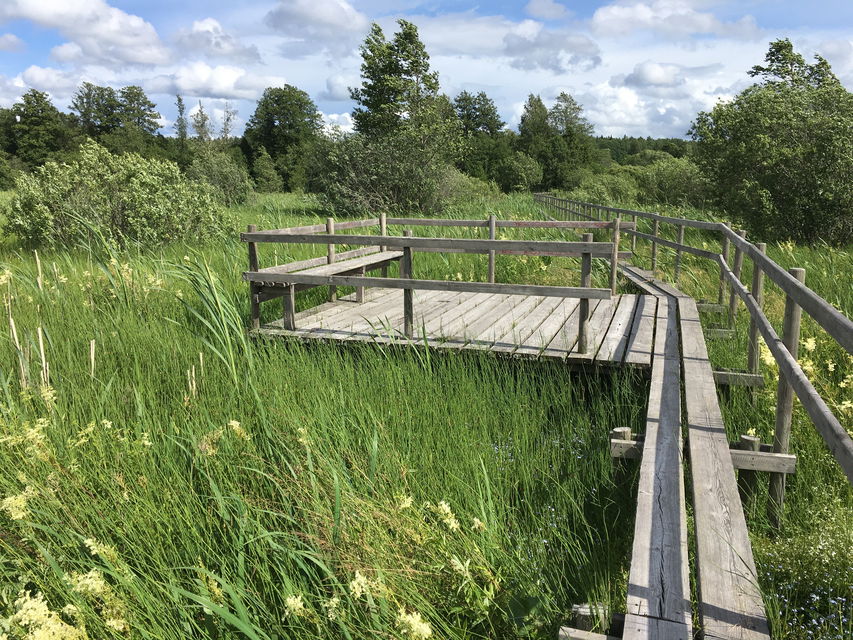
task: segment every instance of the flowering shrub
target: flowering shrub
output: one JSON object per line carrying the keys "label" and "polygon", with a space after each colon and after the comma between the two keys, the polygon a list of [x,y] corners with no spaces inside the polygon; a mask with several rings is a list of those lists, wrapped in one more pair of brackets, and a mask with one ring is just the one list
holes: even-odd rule
{"label": "flowering shrub", "polygon": [[20,174],[16,182],[16,193],[10,205],[6,230],[30,245],[66,245],[95,234],[118,241],[132,240],[148,244],[159,244],[182,238],[205,238],[220,232],[224,223],[224,212],[217,204],[210,186],[183,178],[177,165],[171,162],[144,158],[136,154],[115,155],[90,140],[82,146],[79,157],[68,164],[49,162],[31,174]]}

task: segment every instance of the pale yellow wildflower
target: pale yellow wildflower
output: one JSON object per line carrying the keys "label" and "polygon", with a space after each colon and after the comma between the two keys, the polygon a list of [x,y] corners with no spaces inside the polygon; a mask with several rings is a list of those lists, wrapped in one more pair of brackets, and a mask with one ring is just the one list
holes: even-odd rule
{"label": "pale yellow wildflower", "polygon": [[88,549],[92,556],[100,556],[104,559],[113,564],[116,564],[118,560],[118,555],[115,549],[109,545],[103,544],[92,538],[88,538],[84,540],[84,544]]}
{"label": "pale yellow wildflower", "polygon": [[285,601],[286,612],[285,613],[286,616],[300,617],[307,614],[301,593],[296,595],[288,596]]}
{"label": "pale yellow wildflower", "polygon": [[401,607],[398,615],[397,622],[402,632],[407,635],[410,640],[425,640],[432,636],[432,630],[429,624],[424,620],[419,612],[415,611],[408,613]]}
{"label": "pale yellow wildflower", "polygon": [[832,361],[827,361],[826,365],[829,372],[834,372],[836,368],[836,364]]}
{"label": "pale yellow wildflower", "polygon": [[240,422],[236,420],[230,420],[227,425],[236,436],[241,439],[245,440],[249,440],[251,437],[243,427],[242,427]]}
{"label": "pale yellow wildflower", "polygon": [[339,606],[341,601],[338,596],[335,596],[322,603],[322,607],[326,610],[326,616],[329,621],[334,621],[340,618],[340,613]]}
{"label": "pale yellow wildflower", "polygon": [[811,337],[806,339],[803,343],[803,348],[809,352],[813,352],[816,348],[816,342],[815,338]]}
{"label": "pale yellow wildflower", "polygon": [[44,384],[39,386],[39,394],[44,402],[48,407],[52,407],[56,400],[57,395],[56,392],[50,384]]}
{"label": "pale yellow wildflower", "polygon": [[413,503],[413,498],[410,496],[398,496],[398,510],[404,510],[412,507]]}
{"label": "pale yellow wildflower", "polygon": [[22,520],[27,518],[31,515],[28,506],[29,501],[35,494],[35,490],[29,486],[20,494],[8,496],[0,503],[0,508],[8,514],[11,519],[16,520]]}
{"label": "pale yellow wildflower", "polygon": [[349,589],[351,594],[355,599],[359,599],[364,595],[370,595],[370,582],[367,577],[363,575],[360,571],[356,571],[354,578],[349,584]]}
{"label": "pale yellow wildflower", "polygon": [[85,596],[103,597],[109,594],[110,589],[101,572],[96,569],[92,569],[88,573],[82,574],[75,572],[69,576],[69,581],[73,590]]}
{"label": "pale yellow wildflower", "polygon": [[471,529],[478,532],[486,531],[486,527],[485,523],[478,518],[474,516]]}
{"label": "pale yellow wildflower", "polygon": [[446,501],[440,501],[436,508],[437,511],[441,516],[444,523],[451,531],[455,531],[459,529],[460,525],[449,505]]}
{"label": "pale yellow wildflower", "polygon": [[298,427],[297,430],[298,435],[297,437],[297,441],[304,446],[309,446],[310,442],[307,430],[303,427]]}
{"label": "pale yellow wildflower", "polygon": [[0,286],[5,285],[11,281],[12,277],[12,272],[8,268],[1,272],[0,273]]}
{"label": "pale yellow wildflower", "polygon": [[800,366],[805,373],[810,374],[814,374],[814,363],[809,359],[805,359],[800,362]]}
{"label": "pale yellow wildflower", "polygon": [[16,612],[6,620],[7,624],[20,626],[27,630],[26,640],[84,640],[88,638],[85,629],[71,625],[62,620],[59,614],[49,608],[41,593],[22,592],[15,602]]}

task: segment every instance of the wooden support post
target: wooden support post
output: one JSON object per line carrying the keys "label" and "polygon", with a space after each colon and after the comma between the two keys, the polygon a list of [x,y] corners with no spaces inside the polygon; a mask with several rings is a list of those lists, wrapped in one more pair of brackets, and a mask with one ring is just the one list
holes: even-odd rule
{"label": "wooden support post", "polygon": [[[387,236],[387,216],[383,211],[380,215],[380,236]],[[384,245],[380,245],[379,249],[383,252],[387,249]],[[384,272],[383,275],[387,275]]]}
{"label": "wooden support post", "polygon": [[[789,449],[794,393],[792,388],[780,371],[777,389],[777,401],[773,452],[787,454]],[[793,358],[797,360],[800,335],[801,308],[790,296],[786,296],[786,302],[783,323],[783,343]],[[769,517],[771,525],[777,530],[781,528],[785,491],[785,474],[773,473],[770,476]],[[788,273],[801,283],[805,281],[805,270],[800,268],[791,268]]]}
{"label": "wooden support post", "polygon": [[[413,339],[413,289],[403,289],[404,318],[404,334],[406,338]],[[403,248],[403,254],[400,265],[401,277],[411,279],[413,276],[412,252],[411,247],[407,246]],[[410,228],[404,231],[404,237],[412,237],[412,231]]]}
{"label": "wooden support post", "polygon": [[[656,271],[657,267],[657,254],[658,250],[656,240],[651,240],[652,244],[651,251],[651,270],[653,274]],[[655,219],[653,226],[653,231],[652,235],[657,239],[659,232],[659,220]]]}
{"label": "wooden support post", "polygon": [[[757,324],[750,313],[750,322],[748,348],[748,357],[747,372],[753,374],[758,374],[760,371],[760,361],[758,329]],[[753,261],[753,271],[751,288],[750,292],[760,310],[763,304],[763,271],[757,261]],[[757,248],[762,254],[766,252],[766,243],[757,243]]]}
{"label": "wooden support post", "polygon": [[296,326],[295,321],[295,315],[296,311],[295,306],[295,298],[296,286],[292,284],[287,286],[282,300],[283,308],[283,328],[286,330],[295,330]]}
{"label": "wooden support post", "polygon": [[[632,253],[636,253],[636,249],[637,237],[636,235],[632,235],[631,244],[631,249]],[[634,224],[634,231],[638,231],[637,226],[637,215],[633,215],[632,219]]]}
{"label": "wooden support post", "polygon": [[[725,269],[721,264],[720,271],[720,278],[718,296],[718,304],[723,306],[726,286]],[[723,261],[728,266],[730,241],[728,237],[724,235],[722,241],[721,253]]]}
{"label": "wooden support post", "polygon": [[[729,326],[733,328],[735,323],[736,317],[737,307],[739,299],[733,287],[730,293],[728,316],[728,320]],[[732,272],[735,277],[740,280],[741,273],[743,262],[743,251],[738,247],[736,247],[733,267]],[[735,232],[742,238],[746,238],[746,231],[742,230]]]}
{"label": "wooden support post", "polygon": [[[579,306],[578,345],[579,353],[587,353],[589,345],[588,329],[589,307],[589,299],[581,298]],[[586,288],[591,287],[591,253],[583,253],[581,260],[581,279],[580,286]],[[582,242],[593,242],[593,234],[587,233],[582,235]]]}
{"label": "wooden support post", "polygon": [[[260,325],[260,304],[257,297],[257,287],[254,283],[250,283],[249,292],[250,290],[250,320],[252,329],[259,329]],[[248,263],[249,271],[257,272],[259,269],[259,265],[256,242],[248,242]],[[247,227],[247,232],[250,233],[257,231],[257,226],[250,223]]]}
{"label": "wooden support post", "polygon": [[[682,251],[679,246],[676,250],[674,273],[675,283],[678,284],[681,272],[682,256]],[[678,225],[677,242],[681,246],[684,242],[684,233],[685,229],[684,225]]]}
{"label": "wooden support post", "polygon": [[[357,286],[356,289],[356,303],[364,303],[364,298],[365,286]],[[366,268],[362,266],[359,270],[359,275],[363,277],[366,275]]]}
{"label": "wooden support post", "polygon": [[[331,243],[327,245],[327,264],[331,264],[335,262],[335,245]],[[335,234],[335,223],[333,218],[329,217],[328,216],[326,224],[326,232],[329,234]],[[337,299],[337,288],[333,285],[329,285],[328,301],[332,302]]]}
{"label": "wooden support post", "polygon": [[[755,471],[742,469],[738,471],[738,484],[741,500],[745,505],[750,504],[755,495],[756,483],[757,479]],[[753,436],[741,434],[739,439],[738,448],[741,450],[755,452],[760,451],[761,445],[760,438]]]}
{"label": "wooden support post", "polygon": [[[495,282],[495,250],[489,250],[488,255],[488,282],[493,283]],[[491,214],[488,221],[489,225],[489,240],[496,240],[496,215]]]}
{"label": "wooden support post", "polygon": [[613,247],[611,256],[610,287],[612,296],[616,294],[616,285],[618,266],[618,259],[620,232],[620,225],[621,219],[617,216],[613,223],[613,232],[612,241]]}

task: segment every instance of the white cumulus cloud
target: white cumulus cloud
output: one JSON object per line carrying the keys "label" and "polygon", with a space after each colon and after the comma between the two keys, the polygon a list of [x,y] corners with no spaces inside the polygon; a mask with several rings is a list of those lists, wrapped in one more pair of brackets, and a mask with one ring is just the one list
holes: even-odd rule
{"label": "white cumulus cloud", "polygon": [[20,38],[13,34],[9,33],[0,34],[0,51],[21,51],[24,47],[24,43]]}
{"label": "white cumulus cloud", "polygon": [[556,20],[567,17],[569,13],[567,9],[564,5],[553,0],[530,0],[525,7],[527,14],[535,18],[547,20]]}
{"label": "white cumulus cloud", "polygon": [[227,65],[211,66],[204,62],[196,61],[179,67],[170,73],[160,75],[146,82],[144,87],[153,93],[172,94],[181,94],[189,96],[228,99],[257,99],[266,87],[284,85],[284,79],[277,76],[263,76],[252,74],[242,67]]}
{"label": "white cumulus cloud", "polygon": [[268,25],[286,37],[280,49],[286,56],[301,57],[322,52],[340,55],[348,54],[354,50],[363,37],[369,26],[370,22],[366,15],[357,10],[347,0],[280,0],[279,4],[267,14],[265,20]]}
{"label": "white cumulus cloud", "polygon": [[182,30],[176,37],[177,44],[188,52],[197,55],[201,55],[238,62],[256,63],[262,61],[257,46],[243,44],[231,34],[227,33],[216,19],[209,17],[195,22],[190,30]]}
{"label": "white cumulus cloud", "polygon": [[0,5],[0,19],[26,19],[44,27],[55,29],[70,40],[70,44],[57,47],[53,52],[60,61],[100,62],[113,65],[117,63],[146,64],[160,64],[168,61],[169,54],[152,25],[138,16],[130,14],[111,6],[103,0],[4,0]]}
{"label": "white cumulus cloud", "polygon": [[674,38],[703,34],[740,39],[754,39],[761,35],[754,19],[749,14],[733,22],[722,21],[710,12],[697,10],[693,5],[705,5],[709,3],[686,0],[652,0],[648,2],[635,0],[620,0],[612,4],[596,9],[590,24],[597,35],[612,37],[623,36],[639,31],[646,30]]}

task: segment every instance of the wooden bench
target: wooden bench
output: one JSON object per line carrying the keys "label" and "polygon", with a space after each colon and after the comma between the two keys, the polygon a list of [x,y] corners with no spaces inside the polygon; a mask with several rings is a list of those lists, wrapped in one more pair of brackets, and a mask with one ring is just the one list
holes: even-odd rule
{"label": "wooden bench", "polygon": [[[340,254],[338,259],[328,263],[329,257],[318,258],[260,269],[258,273],[274,275],[290,274],[326,276],[347,275],[364,275],[368,272],[378,269],[385,269],[393,262],[402,258],[403,251],[383,251],[375,247],[370,247]],[[256,303],[283,297],[283,328],[290,330],[295,329],[295,292],[315,288],[320,285],[272,281],[255,283]],[[356,302],[363,303],[364,287],[356,287]],[[336,285],[330,285],[329,299],[333,301],[336,297]]]}

